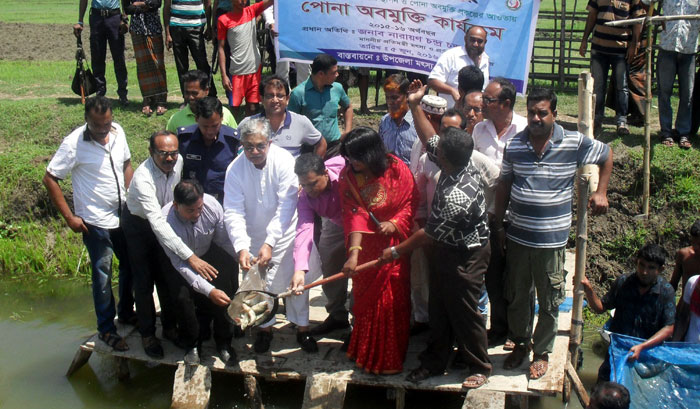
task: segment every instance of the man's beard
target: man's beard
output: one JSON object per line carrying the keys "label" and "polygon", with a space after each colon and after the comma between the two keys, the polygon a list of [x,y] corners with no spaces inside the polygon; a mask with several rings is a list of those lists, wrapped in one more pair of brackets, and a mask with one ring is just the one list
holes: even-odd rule
{"label": "man's beard", "polygon": [[397,111],[391,112],[389,114],[392,119],[396,120],[404,117],[408,110],[408,107],[407,102],[404,102]]}

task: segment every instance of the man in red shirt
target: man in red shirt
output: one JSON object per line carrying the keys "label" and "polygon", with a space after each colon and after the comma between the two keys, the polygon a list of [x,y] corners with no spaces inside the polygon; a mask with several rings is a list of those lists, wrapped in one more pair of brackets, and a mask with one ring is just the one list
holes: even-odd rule
{"label": "man in red shirt", "polygon": [[[273,0],[265,0],[246,7],[247,0],[231,0],[232,7],[231,11],[219,17],[217,24],[217,33],[219,52],[219,67],[227,67],[224,46],[227,42],[231,51],[229,75],[222,75],[222,84],[229,97],[229,103],[231,107],[240,107],[244,97],[246,102],[245,111],[246,117],[257,113],[260,97],[258,90],[261,76],[261,57],[258,46],[256,26],[256,19],[265,9],[273,4]],[[239,115],[241,110],[237,110]]]}

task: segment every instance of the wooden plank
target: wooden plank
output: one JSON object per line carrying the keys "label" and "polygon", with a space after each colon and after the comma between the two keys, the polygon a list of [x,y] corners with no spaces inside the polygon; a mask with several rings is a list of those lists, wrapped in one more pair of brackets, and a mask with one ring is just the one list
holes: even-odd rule
{"label": "wooden plank", "polygon": [[470,390],[467,394],[463,404],[462,409],[504,409],[506,405],[506,394],[503,392],[489,391],[487,390],[477,389],[475,390]]}
{"label": "wooden plank", "polygon": [[347,381],[330,374],[324,373],[320,373],[306,378],[306,383],[304,395],[304,399],[302,405],[302,409],[342,408],[343,406],[347,385]]}
{"label": "wooden plank", "polygon": [[244,383],[249,402],[249,409],[265,409],[262,401],[262,395],[258,385],[257,380],[254,376],[250,375],[246,375],[244,378]]}
{"label": "wooden plank", "polygon": [[87,363],[94,349],[94,342],[87,341],[79,347],[67,371],[65,376],[69,377]]}
{"label": "wooden plank", "polygon": [[404,409],[405,407],[406,395],[406,390],[403,388],[396,388],[394,389],[395,393],[395,408],[398,409]]}
{"label": "wooden plank", "polygon": [[209,368],[201,365],[188,365],[180,363],[175,373],[171,406],[172,409],[204,409],[208,407],[210,397],[211,385],[211,372]]}
{"label": "wooden plank", "polygon": [[571,362],[567,360],[565,370],[569,380],[570,380],[574,390],[576,393],[583,407],[588,407],[590,400],[587,392]]}

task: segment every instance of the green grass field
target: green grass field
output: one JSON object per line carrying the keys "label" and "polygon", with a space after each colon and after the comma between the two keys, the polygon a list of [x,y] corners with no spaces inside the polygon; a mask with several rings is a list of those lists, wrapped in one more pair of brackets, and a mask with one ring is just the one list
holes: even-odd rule
{"label": "green grass field", "polygon": [[24,1],[10,0],[0,0],[0,21],[41,24],[74,24],[78,19],[78,0],[28,0]]}

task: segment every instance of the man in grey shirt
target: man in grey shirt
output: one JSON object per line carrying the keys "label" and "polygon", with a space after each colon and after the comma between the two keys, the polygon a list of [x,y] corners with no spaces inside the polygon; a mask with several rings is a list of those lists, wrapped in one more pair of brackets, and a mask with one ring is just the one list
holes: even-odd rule
{"label": "man in grey shirt", "polygon": [[236,253],[224,227],[222,207],[214,197],[204,193],[203,187],[195,179],[187,179],[179,182],[174,189],[172,202],[165,205],[162,212],[171,228],[195,254],[218,268],[219,274],[198,274],[187,263],[166,247],[165,253],[171,261],[172,267],[168,266],[165,278],[175,305],[176,318],[178,325],[178,345],[187,350],[185,362],[191,364],[199,363],[202,342],[210,337],[209,324],[212,317],[214,322],[214,336],[217,352],[224,363],[235,361],[236,353],[230,344],[233,333],[232,324],[226,319],[226,308],[235,290],[231,275],[231,267],[236,264]]}

